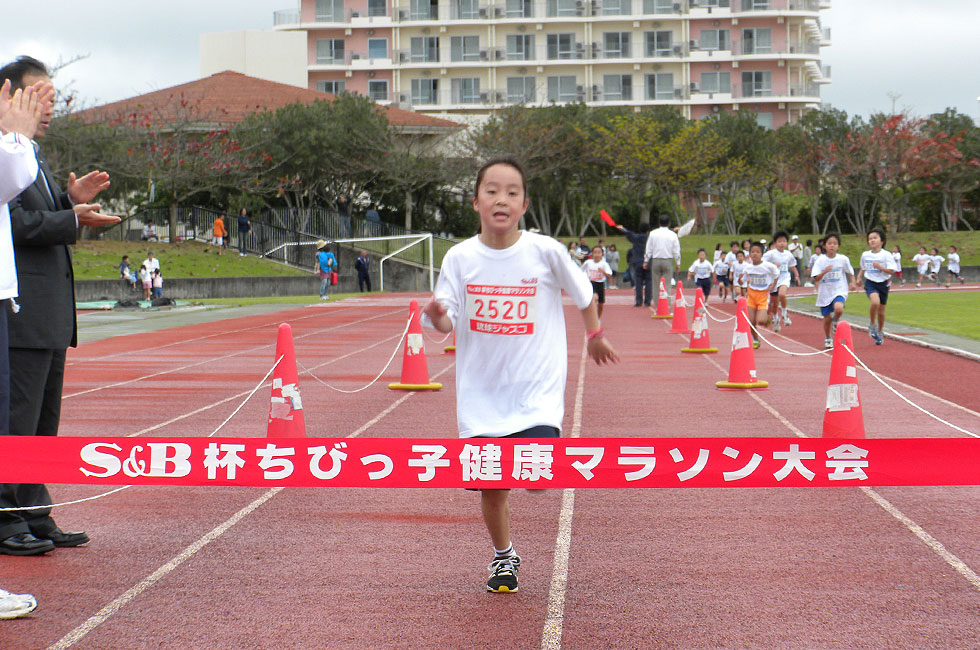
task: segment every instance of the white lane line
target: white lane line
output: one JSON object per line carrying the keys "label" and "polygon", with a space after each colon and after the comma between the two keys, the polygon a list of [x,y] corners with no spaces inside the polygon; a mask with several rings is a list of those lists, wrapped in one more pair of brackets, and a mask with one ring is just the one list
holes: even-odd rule
{"label": "white lane line", "polygon": [[[566,594],[575,490],[571,487],[563,490],[558,530],[555,545],[553,573],[548,595],[547,610],[541,641],[541,648],[547,650],[560,650],[563,628],[565,596]],[[578,438],[581,434],[585,372],[588,360],[587,342],[584,337],[577,384],[571,434],[570,438]]]}
{"label": "white lane line", "polygon": [[[109,384],[102,385],[63,396],[63,400],[133,383],[160,376],[178,372],[202,365],[238,356],[268,347],[269,343],[255,346],[217,357],[209,357],[200,361],[182,366],[168,369],[134,378]],[[392,315],[394,311],[385,313],[329,328],[325,328],[295,337],[294,340],[300,340],[313,336],[317,336],[326,331],[343,328],[353,325],[358,325],[367,321]]]}
{"label": "white lane line", "polygon": [[[271,489],[182,551],[155,571],[125,592],[51,646],[49,650],[62,650],[72,646],[116,613],[123,607],[172,572],[198,552],[285,488],[277,487]],[[349,438],[358,436],[416,393],[410,392],[405,394],[367,423],[347,436]],[[455,366],[455,361],[431,378],[437,378]]]}
{"label": "white lane line", "polygon": [[114,600],[51,646],[51,650],[61,650],[71,647],[137,597],[172,572],[206,546],[215,540],[248,515],[281,491],[283,487],[272,488],[186,548],[177,555]]}
{"label": "white lane line", "polygon": [[[858,488],[890,515],[901,523],[949,565],[964,577],[975,588],[980,590],[980,577],[964,562],[954,554],[947,550],[944,545],[904,514],[872,488],[863,486]],[[798,437],[805,438],[810,437],[794,425],[755,392],[747,391],[749,396],[754,400]],[[724,373],[724,369],[712,358],[706,357],[714,366]]]}

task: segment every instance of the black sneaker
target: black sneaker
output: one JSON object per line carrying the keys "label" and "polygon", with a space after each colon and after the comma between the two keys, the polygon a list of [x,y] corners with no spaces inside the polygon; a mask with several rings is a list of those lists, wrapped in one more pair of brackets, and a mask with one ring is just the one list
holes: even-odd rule
{"label": "black sneaker", "polygon": [[518,591],[518,582],[517,575],[521,562],[521,558],[516,555],[500,558],[495,558],[490,564],[488,569],[492,572],[487,582],[487,590],[491,592],[500,593],[513,593]]}

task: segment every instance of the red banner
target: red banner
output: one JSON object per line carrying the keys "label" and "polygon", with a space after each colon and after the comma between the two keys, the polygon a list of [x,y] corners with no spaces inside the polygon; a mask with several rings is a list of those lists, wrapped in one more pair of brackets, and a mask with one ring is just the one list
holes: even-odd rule
{"label": "red banner", "polygon": [[980,485],[980,439],[891,439],[699,438],[493,439],[312,438],[290,439],[243,438],[101,438],[1,436],[0,441],[0,482],[132,485],[193,485],[486,488],[600,488],[765,487],[921,485]]}

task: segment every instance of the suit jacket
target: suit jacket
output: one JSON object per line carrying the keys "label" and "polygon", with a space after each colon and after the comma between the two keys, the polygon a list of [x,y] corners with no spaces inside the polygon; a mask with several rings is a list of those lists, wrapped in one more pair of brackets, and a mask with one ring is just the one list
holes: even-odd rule
{"label": "suit jacket", "polygon": [[17,348],[62,349],[77,345],[74,280],[70,246],[76,242],[78,229],[77,222],[69,197],[55,181],[48,166],[39,159],[40,169],[35,182],[10,203],[11,225],[19,288],[19,313],[11,315],[8,321],[9,346]]}

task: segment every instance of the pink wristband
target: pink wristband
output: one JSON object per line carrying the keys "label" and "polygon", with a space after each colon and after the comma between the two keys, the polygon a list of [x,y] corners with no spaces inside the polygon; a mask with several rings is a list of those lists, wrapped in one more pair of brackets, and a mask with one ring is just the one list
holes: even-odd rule
{"label": "pink wristband", "polygon": [[596,338],[602,338],[605,329],[601,328],[595,331],[587,331],[587,340],[590,341]]}

